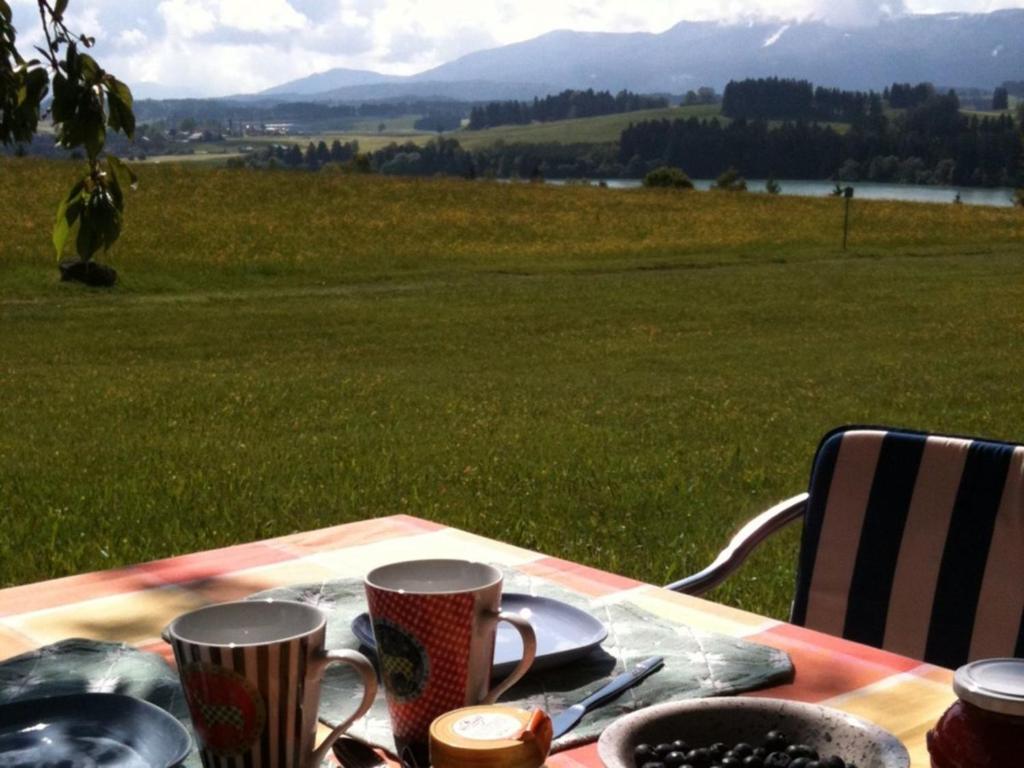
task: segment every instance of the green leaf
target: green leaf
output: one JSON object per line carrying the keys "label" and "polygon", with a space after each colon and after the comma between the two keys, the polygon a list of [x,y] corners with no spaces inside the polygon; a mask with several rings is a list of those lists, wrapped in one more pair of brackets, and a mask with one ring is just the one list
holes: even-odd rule
{"label": "green leaf", "polygon": [[109,188],[116,208],[123,213],[124,207],[124,189],[135,189],[137,182],[137,178],[127,165],[116,156],[108,155],[107,162],[109,173]]}
{"label": "green leaf", "polygon": [[27,71],[24,77],[25,85],[23,86],[24,98],[21,98],[21,94],[19,91],[19,105],[26,103],[38,109],[38,107],[46,93],[49,81],[46,70],[37,68]]}
{"label": "green leaf", "polygon": [[85,186],[85,179],[76,183],[71,189],[58,208],[52,238],[58,260],[60,259],[71,228],[80,216],[84,207],[82,194]]}
{"label": "green leaf", "polygon": [[96,161],[105,144],[106,131],[102,119],[102,114],[99,119],[92,119],[86,122],[83,127],[83,141],[88,155],[91,160]]}
{"label": "green leaf", "polygon": [[76,248],[82,261],[88,261],[101,249],[108,250],[119,237],[122,223],[122,216],[115,206],[108,190],[102,187],[98,187],[92,191],[82,213],[76,243]]}
{"label": "green leaf", "polygon": [[62,123],[72,117],[74,113],[75,105],[78,101],[77,94],[78,89],[77,85],[68,80],[64,75],[59,72],[54,75],[53,82],[53,99],[51,109],[52,120],[57,123]]}
{"label": "green leaf", "polygon": [[130,90],[126,84],[108,75],[106,79],[108,95],[109,112],[108,125],[115,131],[121,131],[130,138],[134,138],[135,124],[135,117],[133,111],[133,98]]}
{"label": "green leaf", "polygon": [[83,262],[91,260],[94,254],[100,250],[100,236],[96,229],[93,219],[83,214],[76,239],[76,251]]}
{"label": "green leaf", "polygon": [[63,15],[66,10],[68,4],[68,0],[57,0],[54,6],[53,13],[54,17],[59,20]]}
{"label": "green leaf", "polygon": [[12,21],[12,12],[10,7],[8,3],[4,0],[0,0],[0,15],[9,25]]}
{"label": "green leaf", "polygon": [[79,54],[78,59],[81,76],[89,85],[99,84],[103,76],[103,71],[92,57],[87,54]]}

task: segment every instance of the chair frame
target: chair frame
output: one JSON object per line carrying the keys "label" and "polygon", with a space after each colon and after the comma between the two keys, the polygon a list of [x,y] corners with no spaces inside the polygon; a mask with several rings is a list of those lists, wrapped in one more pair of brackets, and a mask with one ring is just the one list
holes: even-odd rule
{"label": "chair frame", "polygon": [[720,584],[741,566],[756,548],[771,535],[804,516],[809,493],[805,492],[778,503],[749,521],[739,530],[711,564],[697,573],[666,585],[666,589],[694,596],[702,595]]}

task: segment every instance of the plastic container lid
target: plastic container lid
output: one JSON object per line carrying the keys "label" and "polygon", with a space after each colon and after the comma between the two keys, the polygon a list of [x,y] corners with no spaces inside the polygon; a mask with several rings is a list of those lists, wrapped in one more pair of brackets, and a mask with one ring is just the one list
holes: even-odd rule
{"label": "plastic container lid", "polygon": [[961,700],[988,711],[1017,716],[1024,716],[1024,659],[1006,658],[973,661],[956,670],[953,685],[954,691]]}
{"label": "plastic container lid", "polygon": [[532,712],[496,704],[463,708],[447,713],[434,720],[430,728],[430,761],[433,768],[540,768],[546,759],[552,738],[551,719],[539,709]]}

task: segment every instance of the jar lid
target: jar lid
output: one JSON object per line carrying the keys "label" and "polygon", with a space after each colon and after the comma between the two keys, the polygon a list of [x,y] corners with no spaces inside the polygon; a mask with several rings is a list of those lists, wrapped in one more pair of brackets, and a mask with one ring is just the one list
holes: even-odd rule
{"label": "jar lid", "polygon": [[552,738],[551,719],[539,709],[531,712],[511,707],[496,705],[481,705],[454,710],[435,719],[430,728],[430,761],[433,768],[540,768],[546,759]]}
{"label": "jar lid", "polygon": [[953,687],[958,698],[985,710],[1011,715],[1024,716],[1024,659],[1012,658],[998,658],[974,661],[962,666],[955,672]]}

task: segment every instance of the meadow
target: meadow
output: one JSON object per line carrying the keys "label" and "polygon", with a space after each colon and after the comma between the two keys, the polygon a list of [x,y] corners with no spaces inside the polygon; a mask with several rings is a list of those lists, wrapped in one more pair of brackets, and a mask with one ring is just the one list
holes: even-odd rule
{"label": "meadow", "polygon": [[[1024,210],[854,200],[849,251],[841,251],[842,204],[839,200],[317,174],[168,165],[139,167],[140,188],[129,197],[125,234],[104,260],[120,270],[120,286],[108,292],[59,283],[49,235],[55,204],[76,169],[70,164],[4,160],[0,165],[0,586],[6,586],[398,512],[413,514],[660,584],[702,568],[746,518],[804,487],[816,441],[841,423],[884,423],[1017,440],[1024,438]],[[712,598],[779,617],[788,611],[798,531],[779,536]]]}
{"label": "meadow", "polygon": [[470,131],[465,129],[446,133],[445,137],[456,138],[467,149],[478,149],[492,145],[500,141],[507,143],[614,143],[618,141],[622,132],[631,124],[648,120],[669,120],[696,117],[700,119],[716,117],[728,123],[728,118],[721,118],[719,104],[663,108],[546,122],[538,122],[525,125],[509,125]]}

